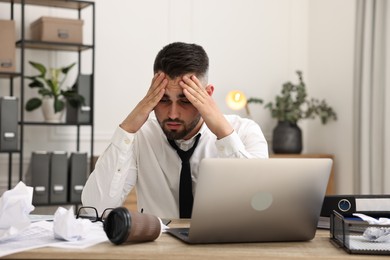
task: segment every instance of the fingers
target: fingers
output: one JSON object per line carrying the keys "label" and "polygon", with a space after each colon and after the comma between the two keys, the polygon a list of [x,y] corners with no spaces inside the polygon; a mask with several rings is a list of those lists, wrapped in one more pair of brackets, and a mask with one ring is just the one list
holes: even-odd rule
{"label": "fingers", "polygon": [[229,122],[226,119],[219,109],[217,105],[211,96],[213,91],[203,86],[196,76],[193,75],[189,77],[185,75],[182,80],[179,84],[183,89],[183,93],[192,104],[200,113],[204,121],[212,132],[216,135],[217,139],[225,137],[233,132],[233,129]]}
{"label": "fingers", "polygon": [[156,92],[156,89],[158,93],[162,88],[165,88],[167,84],[167,80],[165,74],[163,73],[156,73],[153,78],[151,84],[150,89],[149,87],[148,93]]}
{"label": "fingers", "polygon": [[187,98],[194,106],[199,105],[199,103],[205,103],[206,101],[209,97],[209,95],[196,76],[192,75],[193,76],[183,76],[182,81],[180,81],[180,85],[183,89],[183,93],[185,94]]}
{"label": "fingers", "polygon": [[155,106],[160,100],[164,94],[166,86],[167,86],[168,82],[164,73],[156,73],[153,78],[151,84],[151,85],[145,98]]}

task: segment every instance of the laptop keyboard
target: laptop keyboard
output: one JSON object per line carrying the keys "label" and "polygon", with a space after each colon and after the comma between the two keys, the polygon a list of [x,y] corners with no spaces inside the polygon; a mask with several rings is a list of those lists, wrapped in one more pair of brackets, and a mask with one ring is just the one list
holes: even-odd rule
{"label": "laptop keyboard", "polygon": [[180,231],[182,232],[178,232],[182,235],[188,237],[189,236],[189,232],[187,231]]}

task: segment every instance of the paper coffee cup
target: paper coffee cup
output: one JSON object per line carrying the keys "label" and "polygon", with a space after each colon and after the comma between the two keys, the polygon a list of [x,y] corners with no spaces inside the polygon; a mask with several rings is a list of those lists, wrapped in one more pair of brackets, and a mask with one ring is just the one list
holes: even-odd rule
{"label": "paper coffee cup", "polygon": [[130,242],[141,242],[152,241],[158,238],[162,234],[162,229],[161,220],[155,216],[147,214],[140,213],[135,211],[130,211],[124,207],[118,207],[111,211],[104,222],[104,230],[107,236],[111,242],[118,245],[119,244]]}

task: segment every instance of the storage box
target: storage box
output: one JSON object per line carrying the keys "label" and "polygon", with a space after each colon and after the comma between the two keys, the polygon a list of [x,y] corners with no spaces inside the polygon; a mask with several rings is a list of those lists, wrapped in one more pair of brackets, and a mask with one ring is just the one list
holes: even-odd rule
{"label": "storage box", "polygon": [[31,24],[31,40],[54,42],[71,43],[78,43],[82,44],[83,40],[82,29],[83,24],[83,20],[72,19],[51,17],[42,17],[37,20]]}
{"label": "storage box", "polygon": [[16,52],[15,45],[16,37],[15,22],[12,20],[0,20],[0,72],[15,72],[15,60]]}
{"label": "storage box", "polygon": [[335,245],[341,247],[349,253],[358,254],[383,255],[390,255],[390,241],[384,242],[372,235],[378,232],[386,234],[390,229],[390,225],[374,225],[351,216],[344,216],[335,211],[334,211],[330,219],[331,241],[335,243]]}

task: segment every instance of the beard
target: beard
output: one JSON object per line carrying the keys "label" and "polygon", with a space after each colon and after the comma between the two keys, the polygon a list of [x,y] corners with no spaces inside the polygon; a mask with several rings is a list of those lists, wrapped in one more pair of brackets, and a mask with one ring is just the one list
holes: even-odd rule
{"label": "beard", "polygon": [[[161,122],[159,120],[159,123],[164,133],[169,140],[178,140],[182,139],[188,135],[197,125],[200,120],[201,116],[197,115],[191,122],[187,124],[183,121],[178,119],[170,120],[172,119],[166,119]],[[179,131],[177,130],[171,130],[164,127],[165,124],[170,122],[176,122],[181,124],[185,128],[184,129]]]}

